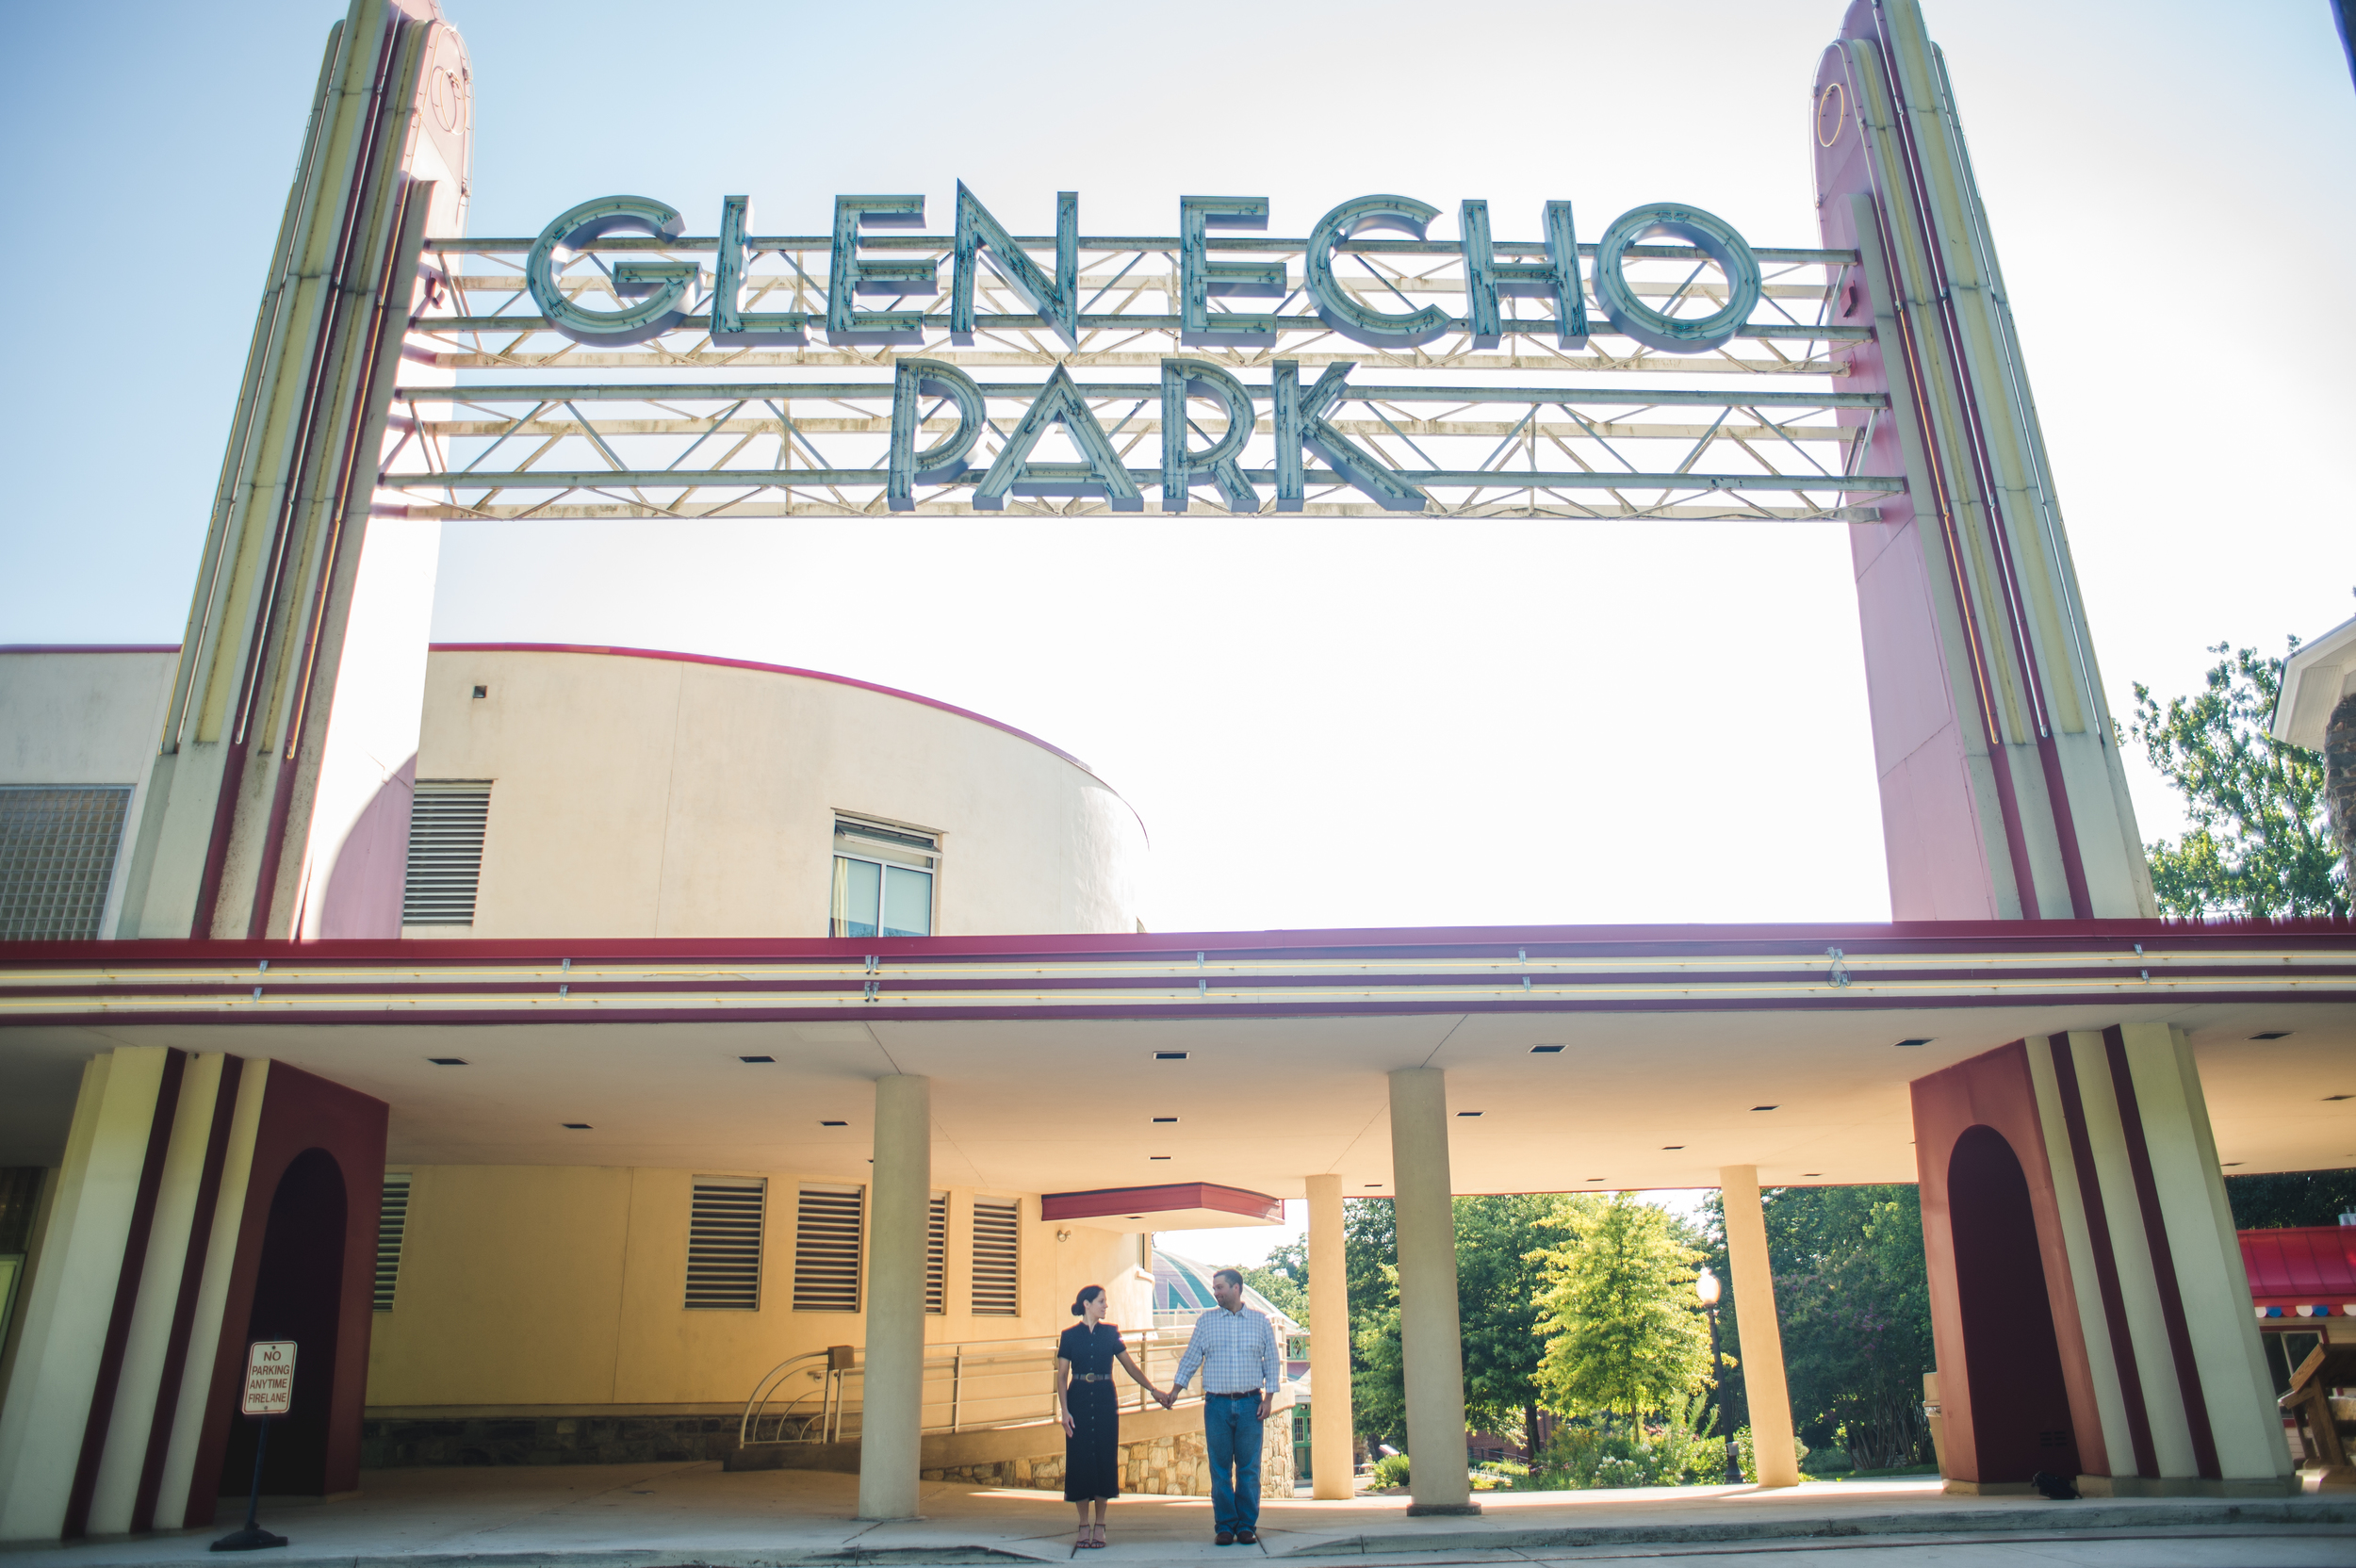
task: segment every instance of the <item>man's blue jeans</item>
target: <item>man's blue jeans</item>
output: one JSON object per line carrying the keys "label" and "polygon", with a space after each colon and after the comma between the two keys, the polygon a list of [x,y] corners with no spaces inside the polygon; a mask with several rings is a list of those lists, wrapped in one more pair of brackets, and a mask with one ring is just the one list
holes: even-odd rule
{"label": "man's blue jeans", "polygon": [[1260,1489],[1263,1431],[1256,1395],[1248,1398],[1207,1397],[1203,1406],[1216,1531],[1221,1532],[1256,1531]]}

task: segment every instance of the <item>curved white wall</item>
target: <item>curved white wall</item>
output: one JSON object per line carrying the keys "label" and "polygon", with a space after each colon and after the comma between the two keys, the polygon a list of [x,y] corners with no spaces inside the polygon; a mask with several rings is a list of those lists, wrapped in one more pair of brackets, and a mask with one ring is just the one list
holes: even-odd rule
{"label": "curved white wall", "polygon": [[826,936],[836,811],[924,827],[941,835],[932,929],[941,935],[1132,932],[1144,831],[1126,803],[1076,762],[1038,742],[960,710],[819,675],[656,654],[597,650],[448,645],[432,651],[416,778],[494,780],[475,924],[404,927],[415,938]]}

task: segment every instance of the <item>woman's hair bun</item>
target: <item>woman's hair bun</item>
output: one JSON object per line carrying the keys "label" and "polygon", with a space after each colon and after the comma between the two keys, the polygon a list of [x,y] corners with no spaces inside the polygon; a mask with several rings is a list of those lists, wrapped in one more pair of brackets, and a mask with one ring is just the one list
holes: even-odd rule
{"label": "woman's hair bun", "polygon": [[1082,1288],[1069,1309],[1073,1316],[1084,1316],[1084,1307],[1088,1300],[1104,1295],[1104,1286],[1092,1284]]}

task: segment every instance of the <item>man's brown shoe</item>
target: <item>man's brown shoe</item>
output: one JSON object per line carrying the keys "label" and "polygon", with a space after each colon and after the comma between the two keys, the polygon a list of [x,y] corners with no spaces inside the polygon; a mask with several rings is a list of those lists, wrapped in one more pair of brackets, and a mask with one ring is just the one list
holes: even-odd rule
{"label": "man's brown shoe", "polygon": [[1226,1531],[1219,1531],[1215,1537],[1215,1545],[1223,1546],[1235,1544],[1236,1538],[1233,1532]]}
{"label": "man's brown shoe", "polygon": [[1235,1533],[1235,1539],[1236,1544],[1257,1544],[1256,1532],[1252,1529],[1244,1529]]}

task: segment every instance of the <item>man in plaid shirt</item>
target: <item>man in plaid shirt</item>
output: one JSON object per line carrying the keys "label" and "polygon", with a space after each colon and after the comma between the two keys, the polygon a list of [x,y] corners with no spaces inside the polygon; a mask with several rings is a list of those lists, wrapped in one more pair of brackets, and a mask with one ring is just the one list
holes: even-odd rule
{"label": "man in plaid shirt", "polygon": [[1204,1373],[1204,1413],[1217,1544],[1256,1544],[1263,1427],[1281,1384],[1283,1366],[1268,1316],[1244,1305],[1241,1273],[1228,1267],[1213,1274],[1213,1293],[1218,1308],[1200,1316],[1177,1369],[1170,1398],[1184,1391],[1198,1367]]}

